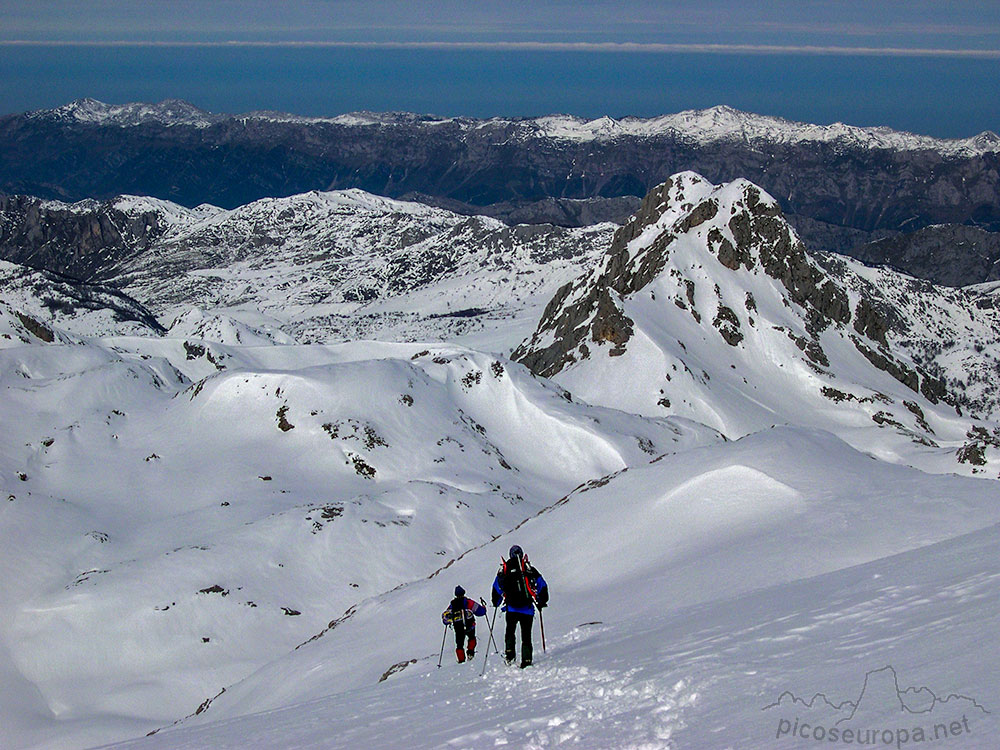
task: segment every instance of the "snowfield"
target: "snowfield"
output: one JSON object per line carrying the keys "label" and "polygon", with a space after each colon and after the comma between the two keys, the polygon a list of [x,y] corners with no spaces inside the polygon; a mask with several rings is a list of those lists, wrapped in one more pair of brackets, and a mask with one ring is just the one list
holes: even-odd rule
{"label": "snowfield", "polygon": [[[5,424],[20,424],[4,436],[3,452],[20,471],[5,471],[4,529],[23,529],[4,548],[10,566],[25,573],[5,583],[6,637],[16,670],[44,694],[47,710],[62,722],[93,714],[165,723],[191,712],[206,697],[287,651],[324,626],[331,614],[435,569],[470,546],[488,541],[580,484],[670,450],[722,439],[716,432],[685,420],[650,419],[574,402],[561,389],[534,378],[513,362],[462,350],[407,351],[398,357],[337,362],[336,349],[318,353],[308,347],[273,347],[280,361],[254,370],[232,367],[192,383],[179,368],[197,375],[206,365],[186,360],[180,341],[172,342],[177,369],[164,357],[125,355],[95,344],[4,349]],[[39,540],[54,527],[61,542]],[[327,365],[308,364],[313,356],[326,356]],[[26,721],[20,713],[7,726]]]}
{"label": "snowfield", "polygon": [[[783,428],[673,456],[619,475],[603,486],[579,490],[564,503],[461,559],[438,575],[366,602],[334,629],[222,693],[195,722],[122,747],[238,747],[249,740],[269,747],[553,747],[775,747],[779,718],[811,715],[796,705],[764,709],[789,690],[809,699],[819,691],[841,702],[858,698],[867,673],[892,664],[905,684],[971,696],[988,710],[997,703],[996,657],[974,646],[996,624],[998,508],[985,480],[931,479],[911,469],[877,466],[828,434]],[[544,611],[548,649],[531,671],[506,668],[495,654],[472,664],[435,667],[441,630],[435,615],[456,581],[485,592],[500,556],[512,541],[523,545],[552,586],[552,606]],[[990,747],[997,720],[965,701],[936,708],[932,719],[968,717],[974,732],[959,746]],[[866,726],[909,728],[932,720],[901,715],[892,695],[877,695]],[[380,684],[378,678],[395,663],[406,667]]]}
{"label": "snowfield", "polygon": [[194,211],[170,204],[159,208],[132,197],[118,200],[120,205],[155,211],[166,230],[150,249],[122,264],[113,282],[167,321],[208,310],[254,327],[278,329],[300,342],[352,341],[357,339],[462,341],[477,348],[509,350],[527,335],[556,288],[597,262],[614,228],[610,223],[581,229],[524,226],[510,227],[487,217],[467,217],[417,203],[393,200],[351,189],[259,200],[230,211],[208,207]]}
{"label": "snowfield", "polygon": [[[0,643],[0,746],[14,748],[777,748],[852,746],[994,748],[1000,713],[1000,495],[997,490],[1000,429],[994,410],[995,310],[975,307],[985,290],[941,290],[840,259],[807,257],[759,189],[743,181],[717,187],[685,172],[646,204],[628,238],[605,227],[562,235],[555,247],[496,224],[360,194],[312,194],[225,212],[207,207],[176,217],[176,230],[122,273],[126,295],[107,287],[80,287],[9,264],[0,265]],[[460,665],[439,617],[457,584],[486,601],[500,559],[516,542],[550,583],[544,650],[536,616],[534,667],[509,669],[489,645],[490,606],[475,662]],[[325,317],[356,333],[369,327],[381,337],[340,336]],[[454,325],[461,310],[478,310],[472,327]],[[954,341],[937,351],[926,343],[946,334]]]}

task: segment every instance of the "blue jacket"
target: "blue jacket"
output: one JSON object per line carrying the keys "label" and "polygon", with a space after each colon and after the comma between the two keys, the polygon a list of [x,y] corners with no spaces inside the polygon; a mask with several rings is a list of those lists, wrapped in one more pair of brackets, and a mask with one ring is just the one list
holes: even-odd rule
{"label": "blue jacket", "polygon": [[[529,615],[534,615],[536,602],[540,608],[547,605],[549,594],[546,582],[537,569],[526,562],[523,575],[512,559],[504,563],[496,575],[492,590],[492,598],[494,606],[498,606],[502,600],[505,604],[505,611]],[[528,597],[520,592],[520,581],[524,577],[528,585]]]}

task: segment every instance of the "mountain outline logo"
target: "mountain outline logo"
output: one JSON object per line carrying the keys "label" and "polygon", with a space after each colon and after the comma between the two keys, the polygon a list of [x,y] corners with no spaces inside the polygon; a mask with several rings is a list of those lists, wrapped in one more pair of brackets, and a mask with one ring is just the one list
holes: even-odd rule
{"label": "mountain outline logo", "polygon": [[783,691],[776,700],[763,707],[763,711],[790,705],[803,707],[810,710],[825,707],[838,714],[850,711],[836,720],[838,725],[855,719],[860,709],[868,705],[882,705],[881,703],[872,704],[872,701],[881,701],[885,696],[881,693],[894,693],[894,699],[900,713],[915,716],[931,714],[937,709],[957,702],[967,709],[974,708],[986,716],[992,713],[974,697],[958,693],[949,693],[941,697],[928,686],[909,686],[902,689],[897,671],[890,663],[879,668],[866,672],[861,689],[856,699],[837,702],[831,700],[825,693],[818,692],[806,701],[789,690]]}

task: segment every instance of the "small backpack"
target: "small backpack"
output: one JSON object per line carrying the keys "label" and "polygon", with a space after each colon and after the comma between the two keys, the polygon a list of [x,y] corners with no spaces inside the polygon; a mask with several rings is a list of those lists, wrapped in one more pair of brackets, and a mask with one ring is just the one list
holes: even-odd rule
{"label": "small backpack", "polygon": [[454,598],[449,605],[450,622],[454,623],[462,623],[467,627],[470,623],[474,623],[474,615],[469,610],[467,606],[467,598],[463,596]]}

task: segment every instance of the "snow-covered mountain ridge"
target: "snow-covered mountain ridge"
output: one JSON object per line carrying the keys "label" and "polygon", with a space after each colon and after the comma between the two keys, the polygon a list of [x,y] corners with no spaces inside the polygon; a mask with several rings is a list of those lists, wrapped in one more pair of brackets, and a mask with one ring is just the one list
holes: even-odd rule
{"label": "snow-covered mountain ridge", "polygon": [[[694,174],[680,174],[648,195],[636,216],[611,237],[613,226],[574,230],[549,227],[510,227],[484,217],[466,217],[414,203],[400,202],[351,190],[262,200],[231,211],[205,206],[194,209],[127,196],[112,202],[125,224],[137,217],[157,228],[150,246],[122,261],[110,281],[157,314],[163,327],[178,326],[173,335],[233,344],[259,340],[335,342],[360,338],[407,341],[460,340],[506,353],[526,337],[548,301],[541,330],[516,355],[543,376],[553,376],[569,361],[589,356],[590,346],[628,335],[628,316],[617,321],[616,304],[606,292],[632,297],[666,270],[667,245],[688,234],[687,251],[670,271],[675,289],[650,311],[660,322],[678,319],[677,330],[692,327],[697,338],[714,329],[728,345],[718,352],[723,358],[760,348],[739,342],[752,331],[814,371],[809,378],[833,377],[820,388],[825,401],[852,402],[850,390],[833,381],[845,365],[830,365],[820,337],[831,326],[854,351],[875,367],[933,403],[944,397],[975,415],[990,417],[998,408],[992,383],[997,367],[995,294],[988,289],[939,288],[884,269],[869,269],[838,255],[809,256],[771,198],[747,181],[716,188]],[[732,428],[679,400],[657,381],[645,401],[637,400],[640,388],[614,404],[649,414],[681,412],[728,432]],[[872,419],[919,427],[922,419],[909,407],[898,415],[862,400]],[[683,380],[710,370],[678,347],[686,341],[679,336],[673,344]],[[767,325],[757,326],[756,296],[772,296],[785,310]],[[775,422],[783,410],[769,407],[735,433]],[[716,302],[695,299],[726,278],[736,285]],[[588,268],[596,269],[569,294],[567,282]],[[773,368],[766,364],[754,389],[764,388]],[[588,376],[583,395],[602,402]],[[865,388],[884,397],[886,388],[871,381]],[[770,279],[764,292],[756,288],[762,278]]]}
{"label": "snow-covered mountain ridge", "polygon": [[185,126],[204,128],[232,119],[245,121],[252,120],[301,124],[329,124],[350,127],[388,127],[417,124],[423,127],[451,125],[467,131],[488,125],[506,128],[514,138],[531,137],[591,141],[610,140],[621,136],[648,137],[668,134],[705,142],[728,140],[765,143],[843,142],[871,149],[911,151],[933,151],[943,155],[978,155],[1000,151],[1000,137],[989,130],[965,139],[942,139],[899,131],[886,127],[861,127],[837,123],[823,126],[746,112],[724,105],[649,118],[603,116],[592,120],[563,114],[533,118],[491,118],[485,121],[463,117],[438,117],[408,113],[355,112],[329,117],[308,117],[284,113],[258,111],[233,115],[208,112],[182,100],[167,100],[157,103],[109,104],[92,99],[80,99],[58,108],[30,113],[32,117],[46,119],[69,119],[92,124],[132,127],[152,122],[168,127]]}
{"label": "snow-covered mountain ridge", "polygon": [[693,110],[647,119],[631,117],[616,119],[606,117],[590,120],[567,116],[550,116],[529,121],[543,134],[552,137],[586,141],[610,139],[626,135],[639,137],[672,134],[702,142],[725,141],[739,141],[764,145],[771,143],[824,143],[839,142],[870,149],[910,151],[934,151],[943,155],[965,155],[991,153],[1000,150],[1000,137],[988,130],[966,139],[940,139],[895,130],[885,127],[861,127],[838,123],[823,126],[745,112],[723,105],[705,109]]}
{"label": "snow-covered mountain ridge", "polygon": [[106,124],[122,127],[132,127],[145,123],[155,123],[167,126],[187,125],[202,128],[207,127],[225,117],[207,112],[186,101],[175,99],[169,99],[156,103],[135,102],[118,105],[110,104],[91,98],[82,98],[56,108],[28,113],[34,118],[61,120],[70,120],[83,123]]}

